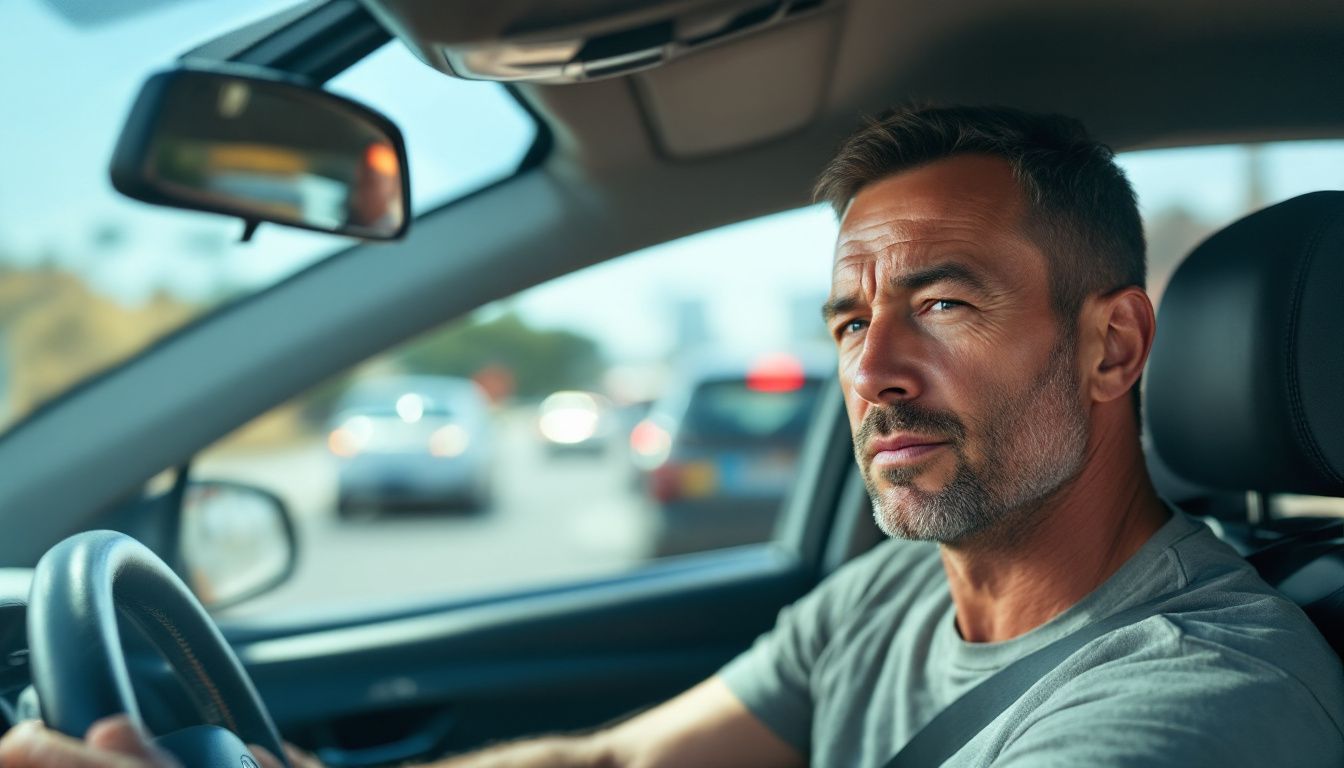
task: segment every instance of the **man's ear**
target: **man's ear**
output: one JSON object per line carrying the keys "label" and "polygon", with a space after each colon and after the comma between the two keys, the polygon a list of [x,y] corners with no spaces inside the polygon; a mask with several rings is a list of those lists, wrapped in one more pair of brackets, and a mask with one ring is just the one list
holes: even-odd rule
{"label": "man's ear", "polygon": [[1143,289],[1131,286],[1089,300],[1086,313],[1088,318],[1083,327],[1092,337],[1087,347],[1096,350],[1088,369],[1088,394],[1093,402],[1109,402],[1125,396],[1140,378],[1152,346],[1155,329],[1155,315],[1151,301]]}

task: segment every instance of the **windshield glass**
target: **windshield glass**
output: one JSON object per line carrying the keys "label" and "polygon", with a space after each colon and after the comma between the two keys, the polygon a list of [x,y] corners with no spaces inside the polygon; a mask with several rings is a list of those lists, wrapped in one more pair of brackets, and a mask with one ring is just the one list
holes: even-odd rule
{"label": "windshield glass", "polygon": [[[109,185],[107,167],[124,119],[144,79],[199,43],[283,8],[283,4],[250,0],[228,3],[166,3],[123,16],[99,6],[19,0],[6,4],[0,42],[10,64],[0,89],[7,119],[0,121],[0,145],[5,151],[5,178],[0,187],[0,433],[81,381],[124,360],[201,313],[271,285],[307,265],[357,242],[344,238],[263,225],[251,243],[238,243],[242,223],[213,215],[155,207],[120,197]],[[537,124],[501,85],[447,78],[416,60],[401,43],[390,43],[329,83],[328,88],[378,109],[399,125],[407,140],[414,210],[420,213],[513,173],[536,138]]]}

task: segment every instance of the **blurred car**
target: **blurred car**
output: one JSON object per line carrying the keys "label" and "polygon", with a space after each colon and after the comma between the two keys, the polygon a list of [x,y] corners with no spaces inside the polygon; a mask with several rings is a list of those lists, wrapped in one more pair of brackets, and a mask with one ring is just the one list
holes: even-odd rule
{"label": "blurred car", "polygon": [[600,454],[607,450],[616,432],[616,416],[609,402],[603,396],[583,391],[558,391],[543,399],[538,410],[538,430],[548,452],[553,455],[570,454]]}
{"label": "blurred car", "polygon": [[353,388],[343,399],[331,423],[327,441],[329,452],[338,459],[338,515],[347,517],[357,510],[405,507],[487,509],[491,501],[492,441],[489,405],[481,390],[471,380],[447,377],[418,376],[385,378]]}
{"label": "blurred car", "polygon": [[647,459],[635,449],[634,433],[638,429],[643,435],[654,425],[642,426],[650,417],[657,401],[650,399],[633,401],[621,406],[617,410],[618,430],[623,439],[622,453],[623,459],[623,471],[626,475],[626,480],[635,491],[642,492],[647,485],[646,468]]}
{"label": "blurred car", "polygon": [[656,503],[657,524],[653,547],[655,555],[670,555],[763,541],[770,536],[777,512],[792,481],[799,450],[822,387],[834,365],[823,355],[773,354],[753,360],[740,357],[698,361],[685,367],[685,375],[629,434],[633,462],[646,472],[647,491]]}

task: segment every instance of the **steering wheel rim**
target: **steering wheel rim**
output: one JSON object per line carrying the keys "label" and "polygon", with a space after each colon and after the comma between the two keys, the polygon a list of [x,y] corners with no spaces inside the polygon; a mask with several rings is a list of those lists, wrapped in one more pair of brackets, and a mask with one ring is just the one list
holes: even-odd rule
{"label": "steering wheel rim", "polygon": [[44,722],[56,730],[80,739],[96,720],[124,712],[142,734],[146,732],[132,684],[121,641],[117,616],[124,615],[136,624],[163,655],[194,703],[203,723],[227,729],[247,743],[259,744],[288,765],[278,732],[245,670],[198,600],[164,562],[133,538],[113,531],[90,531],[70,537],[49,550],[37,564],[29,596],[27,627],[31,674]]}

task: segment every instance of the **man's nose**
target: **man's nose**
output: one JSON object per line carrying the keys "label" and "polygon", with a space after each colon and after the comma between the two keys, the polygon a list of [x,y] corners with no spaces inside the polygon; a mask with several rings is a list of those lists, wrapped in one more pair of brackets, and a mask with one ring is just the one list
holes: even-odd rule
{"label": "man's nose", "polygon": [[852,370],[851,385],[856,395],[872,404],[879,405],[914,399],[922,395],[924,384],[918,361],[920,342],[916,330],[899,320],[873,319],[865,335],[862,346]]}

